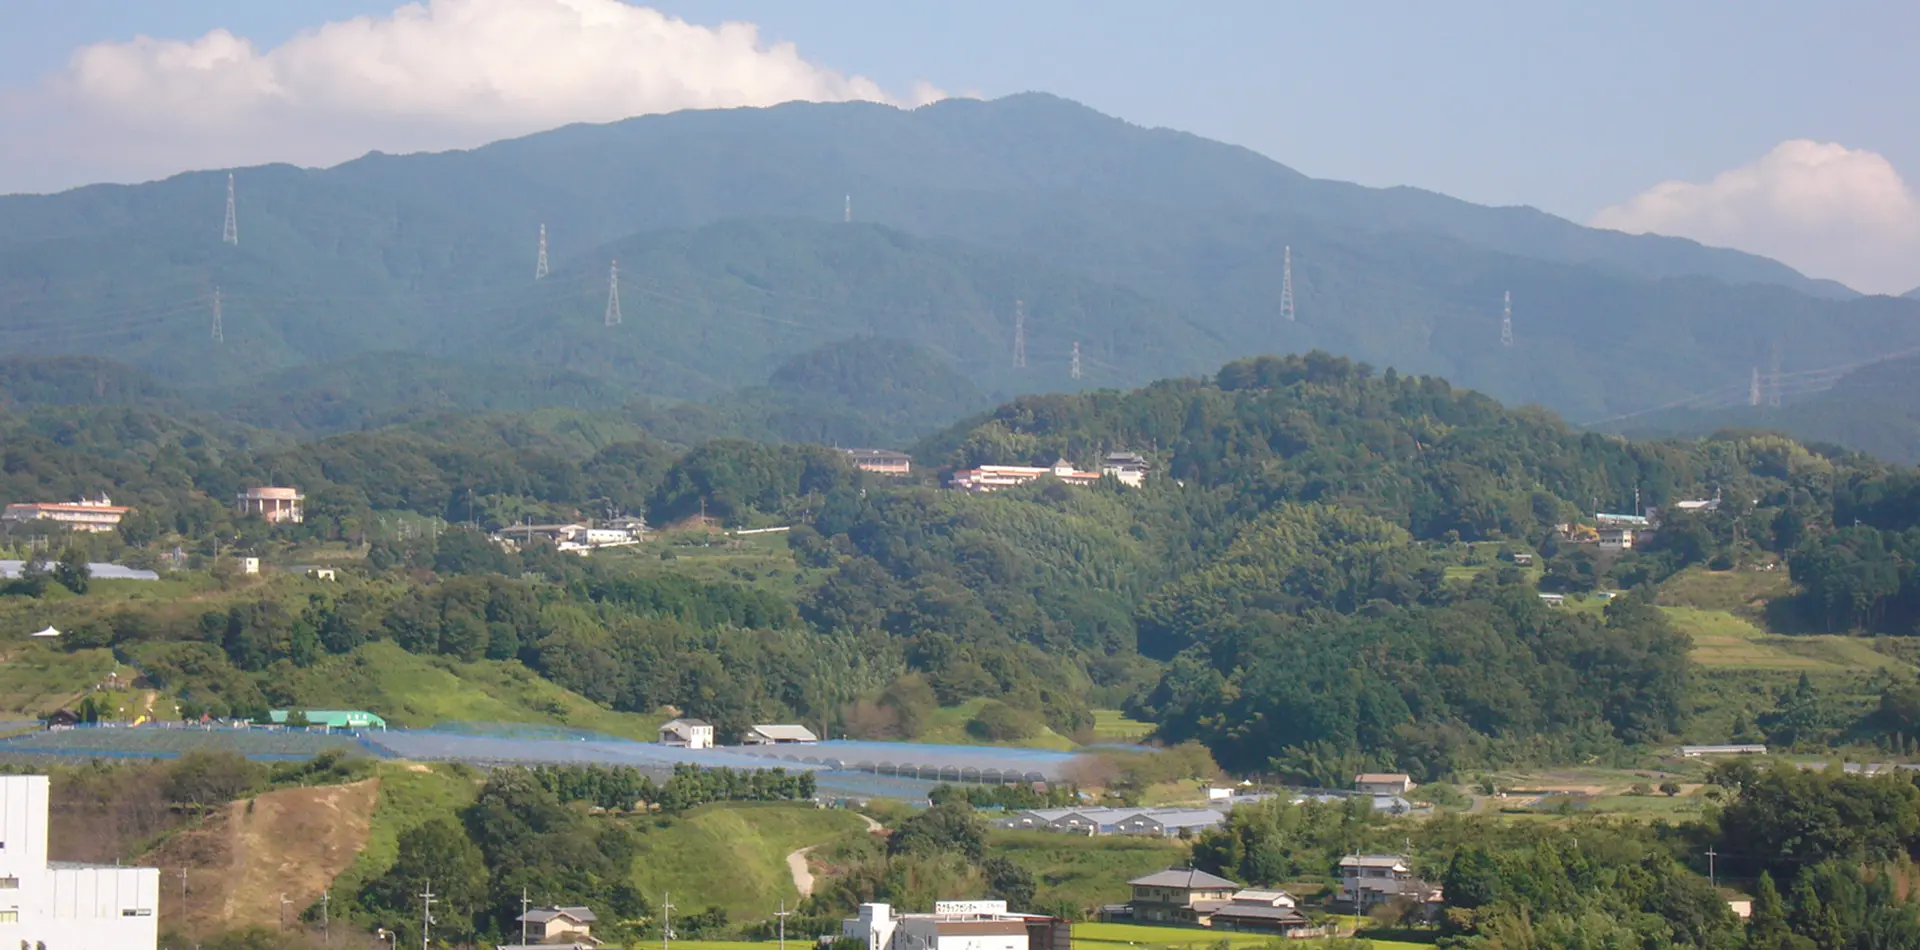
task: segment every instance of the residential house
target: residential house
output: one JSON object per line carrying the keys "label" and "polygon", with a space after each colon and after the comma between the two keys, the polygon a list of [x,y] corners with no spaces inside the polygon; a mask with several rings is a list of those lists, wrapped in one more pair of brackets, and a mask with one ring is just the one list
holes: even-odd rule
{"label": "residential house", "polygon": [[804,726],[791,724],[779,725],[769,724],[751,726],[743,737],[743,743],[750,745],[805,744],[815,743],[819,741],[818,736]]}
{"label": "residential house", "polygon": [[1516,552],[1511,556],[1512,563],[1518,566],[1529,566],[1533,563],[1534,555],[1530,553],[1522,552]]}
{"label": "residential house", "polygon": [[527,936],[538,944],[552,944],[562,940],[575,941],[588,945],[593,945],[591,929],[598,917],[588,908],[583,906],[566,906],[535,909],[522,914],[516,921],[526,925]]}
{"label": "residential house", "polygon": [[132,511],[131,507],[113,505],[110,496],[102,494],[94,498],[84,497],[72,503],[32,503],[10,504],[0,514],[0,522],[21,523],[48,521],[67,526],[72,530],[96,533],[112,531],[119,525],[124,516]]}
{"label": "residential house", "polygon": [[1127,905],[1134,921],[1162,923],[1199,923],[1203,912],[1207,912],[1230,900],[1241,886],[1230,880],[1190,868],[1172,868],[1128,881],[1133,895]]}
{"label": "residential house", "polygon": [[1552,608],[1560,608],[1565,606],[1565,595],[1556,593],[1541,593],[1537,595],[1540,601],[1546,606]]}
{"label": "residential house", "polygon": [[1354,790],[1364,793],[1378,795],[1403,795],[1411,791],[1416,784],[1409,775],[1402,773],[1361,773],[1354,778]]}
{"label": "residential house", "polygon": [[972,900],[968,901],[936,901],[932,914],[897,914],[885,903],[862,903],[857,917],[843,920],[842,937],[860,941],[869,950],[1071,950],[1071,925],[1050,916],[1010,912],[1004,900]]}
{"label": "residential house", "polygon": [[1606,551],[1625,551],[1630,550],[1634,547],[1636,535],[1636,529],[1622,526],[1604,526],[1598,529],[1598,543],[1601,550]]}
{"label": "residential house", "polygon": [[158,944],[159,869],[48,861],[49,777],[42,775],[0,776],[0,905],[0,947],[43,947],[55,950],[155,950]]}
{"label": "residential house", "polygon": [[1053,476],[1070,485],[1088,485],[1097,483],[1101,477],[1098,473],[1079,471],[1062,457],[1051,467],[996,465],[983,465],[973,469],[956,471],[948,481],[951,488],[975,492],[989,492],[1026,484],[1046,476]]}
{"label": "residential house", "polygon": [[1265,889],[1246,889],[1237,892],[1227,901],[1211,908],[1206,915],[1206,924],[1216,930],[1275,934],[1289,937],[1310,935],[1316,932],[1308,918],[1298,910],[1296,900],[1284,891]]}
{"label": "residential house", "polygon": [[1100,472],[1102,476],[1113,477],[1123,485],[1136,488],[1142,485],[1148,471],[1148,464],[1145,458],[1134,452],[1114,452],[1106,455],[1102,462]]}
{"label": "residential house", "polygon": [[676,718],[662,725],[659,729],[659,741],[661,745],[684,748],[692,750],[710,749],[714,746],[715,732],[713,725],[702,720],[690,718]]}
{"label": "residential house", "polygon": [[1361,913],[1368,908],[1403,896],[1423,903],[1431,896],[1432,888],[1412,875],[1407,856],[1388,854],[1358,854],[1343,857],[1340,862],[1342,876],[1343,896]]}
{"label": "residential house", "polygon": [[305,497],[297,488],[264,486],[247,489],[236,496],[236,507],[240,513],[258,516],[269,523],[302,523],[304,519],[303,508]]}
{"label": "residential house", "polygon": [[859,470],[891,476],[905,476],[911,474],[911,456],[905,453],[890,450],[866,448],[841,449]]}

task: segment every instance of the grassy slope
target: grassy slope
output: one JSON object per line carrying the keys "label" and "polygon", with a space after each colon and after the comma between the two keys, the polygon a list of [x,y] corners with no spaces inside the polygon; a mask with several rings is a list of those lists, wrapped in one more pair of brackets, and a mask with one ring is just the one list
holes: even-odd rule
{"label": "grassy slope", "polygon": [[75,705],[94,685],[107,681],[109,673],[119,669],[124,677],[131,678],[131,670],[118,665],[109,649],[90,649],[67,653],[40,642],[27,642],[7,651],[0,661],[0,713],[31,718],[62,707]]}
{"label": "grassy slope", "polygon": [[927,723],[920,736],[911,741],[923,743],[963,745],[995,745],[1068,751],[1078,748],[1072,740],[1042,725],[1040,733],[1016,741],[987,743],[968,734],[965,726],[990,701],[983,698],[976,698],[952,707],[945,707],[935,710],[928,718]]}
{"label": "grassy slope", "polygon": [[420,727],[453,721],[543,724],[598,731],[630,738],[650,740],[656,737],[659,717],[611,711],[543,679],[517,662],[489,661],[462,663],[413,655],[386,641],[366,644],[347,656],[331,657],[311,669],[299,672],[287,685],[304,704],[316,708],[363,708],[379,713],[394,725]]}
{"label": "grassy slope", "polygon": [[1121,711],[1109,709],[1094,709],[1095,723],[1093,729],[1095,742],[1116,743],[1134,742],[1144,738],[1155,728],[1155,724],[1129,718]]}
{"label": "grassy slope", "polygon": [[1057,900],[1082,909],[1126,901],[1129,891],[1125,881],[1187,861],[1187,845],[1176,840],[1118,836],[1087,838],[1040,831],[995,831],[989,843],[992,855],[1008,857],[1034,874],[1038,886],[1036,900],[1046,906]]}
{"label": "grassy slope", "polygon": [[475,800],[479,789],[477,773],[457,766],[436,765],[432,767],[384,763],[377,768],[380,785],[366,845],[348,870],[335,879],[331,886],[334,894],[349,898],[360,893],[368,883],[384,874],[397,858],[397,840],[402,832],[438,817],[457,822],[457,812]]}
{"label": "grassy slope", "polygon": [[652,900],[669,891],[682,913],[693,913],[715,905],[725,908],[733,920],[766,919],[781,900],[794,907],[799,900],[785,857],[796,850],[867,832],[861,817],[849,811],[788,804],[706,806],[646,830],[641,839],[642,851],[634,870],[634,882]]}

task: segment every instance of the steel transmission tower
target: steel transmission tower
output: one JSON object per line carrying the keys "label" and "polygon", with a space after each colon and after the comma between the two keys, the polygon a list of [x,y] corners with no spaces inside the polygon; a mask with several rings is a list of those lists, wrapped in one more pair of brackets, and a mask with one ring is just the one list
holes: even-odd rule
{"label": "steel transmission tower", "polygon": [[1075,341],[1072,346],[1070,370],[1070,377],[1073,379],[1080,379],[1082,374],[1081,363],[1081,354],[1079,341]]}
{"label": "steel transmission tower", "polygon": [[538,252],[535,277],[536,280],[544,279],[549,273],[547,234],[545,226],[543,222],[539,228]]}
{"label": "steel transmission tower", "polygon": [[606,307],[604,322],[607,328],[621,324],[621,312],[618,283],[617,260],[610,264],[610,272],[609,295]]}
{"label": "steel transmission tower", "polygon": [[1026,367],[1026,339],[1024,301],[1016,300],[1014,309],[1015,329],[1013,356],[1013,367],[1017,369]]}
{"label": "steel transmission tower", "polygon": [[1749,406],[1756,407],[1761,405],[1762,399],[1762,384],[1759,368],[1756,366],[1751,369],[1748,399]]}
{"label": "steel transmission tower", "polygon": [[1768,406],[1778,408],[1781,404],[1781,360],[1779,343],[1776,339],[1772,347],[1771,373],[1769,377],[1768,396]]}
{"label": "steel transmission tower", "polygon": [[222,299],[221,290],[216,287],[212,301],[212,312],[211,335],[212,340],[217,343],[224,343],[223,330]]}
{"label": "steel transmission tower", "polygon": [[1280,306],[1281,318],[1290,323],[1296,320],[1294,291],[1291,264],[1290,246],[1286,246],[1283,252],[1283,283],[1281,291]]}
{"label": "steel transmission tower", "polygon": [[223,243],[238,245],[237,217],[236,210],[234,176],[230,172],[227,188],[225,215],[223,230]]}
{"label": "steel transmission tower", "polygon": [[851,210],[851,197],[849,193],[845,198],[843,222],[849,223],[852,221]]}
{"label": "steel transmission tower", "polygon": [[1509,290],[1503,296],[1503,313],[1501,327],[1501,345],[1510,348],[1513,344],[1512,315],[1511,308],[1511,294]]}

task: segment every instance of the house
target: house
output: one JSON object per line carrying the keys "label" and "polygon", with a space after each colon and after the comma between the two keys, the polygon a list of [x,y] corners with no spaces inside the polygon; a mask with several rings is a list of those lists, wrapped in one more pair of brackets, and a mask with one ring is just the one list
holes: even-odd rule
{"label": "house", "polygon": [[239,558],[240,570],[243,575],[258,575],[261,571],[261,559],[257,557],[248,556]]}
{"label": "house", "polygon": [[592,946],[591,927],[598,919],[589,908],[582,906],[541,908],[529,911],[518,917],[516,921],[526,925],[527,938],[535,940],[537,944],[549,945],[561,940],[571,940]]}
{"label": "house", "polygon": [[967,901],[935,901],[932,914],[897,914],[885,903],[862,903],[857,917],[842,920],[842,937],[862,942],[868,950],[1071,950],[1071,924],[1050,916],[1009,912],[1005,900],[971,900]]}
{"label": "house", "polygon": [[1136,488],[1142,485],[1148,471],[1148,464],[1145,458],[1136,453],[1126,452],[1114,452],[1106,455],[1102,462],[1100,475],[1114,478],[1123,485]]}
{"label": "house", "polygon": [[949,480],[949,486],[956,489],[975,492],[989,492],[1025,484],[1050,475],[1070,485],[1089,485],[1098,483],[1101,477],[1098,473],[1079,471],[1062,457],[1050,467],[995,465],[983,465],[973,469],[956,471]]}
{"label": "house", "polygon": [[1141,922],[1172,922],[1199,923],[1202,913],[1230,900],[1233,894],[1240,890],[1240,885],[1230,880],[1190,868],[1172,868],[1128,881],[1133,895],[1128,904],[1133,920]]}
{"label": "house", "polygon": [[1220,826],[1225,822],[1226,817],[1223,812],[1211,809],[1191,810],[1161,810],[1157,809],[1141,812],[1121,819],[1115,823],[1114,828],[1118,833],[1159,837],[1168,837],[1192,833]]}
{"label": "house", "polygon": [[1533,563],[1534,555],[1530,553],[1522,552],[1516,552],[1511,557],[1512,563],[1518,566],[1529,566]]}
{"label": "house", "polygon": [[316,567],[311,568],[307,571],[308,575],[318,580],[329,581],[337,581],[337,571],[333,568],[322,568]]}
{"label": "house", "polygon": [[9,504],[0,515],[0,522],[22,523],[49,521],[66,526],[73,530],[100,533],[114,530],[133,508],[113,505],[109,496],[102,494],[93,498],[84,497],[72,503],[33,503]]}
{"label": "house", "polygon": [[1340,864],[1344,898],[1351,902],[1356,911],[1363,912],[1368,908],[1403,896],[1424,902],[1433,889],[1412,875],[1407,856],[1388,854],[1357,854],[1341,858]]}
{"label": "house", "polygon": [[47,715],[44,721],[46,729],[53,730],[73,727],[80,721],[78,715],[68,708],[61,708]]}
{"label": "house", "polygon": [[1361,773],[1354,778],[1354,790],[1364,793],[1378,795],[1403,795],[1411,791],[1416,785],[1409,775],[1402,773]]}
{"label": "house", "polygon": [[60,950],[155,950],[158,943],[159,869],[48,861],[49,778],[42,775],[0,776],[0,904],[0,947],[45,947]]}
{"label": "house", "polygon": [[1308,936],[1315,932],[1309,920],[1298,910],[1296,900],[1284,891],[1264,889],[1246,889],[1236,892],[1228,901],[1210,909],[1206,916],[1207,925],[1217,930],[1274,934],[1287,937]]}
{"label": "house", "polygon": [[1681,756],[1687,758],[1714,756],[1745,755],[1766,755],[1768,750],[1764,744],[1727,744],[1725,745],[1709,745],[1681,746],[1679,750]]}
{"label": "house", "polygon": [[1598,543],[1601,550],[1606,551],[1622,551],[1631,550],[1634,546],[1636,534],[1635,529],[1628,527],[1604,526],[1598,530]]}
{"label": "house", "polygon": [[891,476],[905,476],[911,474],[911,456],[905,453],[889,450],[867,448],[841,449],[859,470]]}
{"label": "house", "polygon": [[676,718],[662,725],[659,729],[659,740],[662,745],[685,748],[692,750],[711,749],[714,745],[715,731],[712,725],[702,720],[689,718]]}
{"label": "house", "polygon": [[1540,601],[1546,606],[1552,608],[1560,608],[1565,606],[1565,596],[1557,593],[1541,593],[1537,595]]}
{"label": "house", "polygon": [[303,505],[305,498],[296,488],[264,486],[248,489],[238,494],[236,500],[238,512],[247,515],[257,515],[269,523],[276,524],[287,523],[298,524],[304,521]]}
{"label": "house", "polygon": [[[309,725],[320,726],[330,729],[352,729],[375,728],[384,730],[389,726],[383,718],[370,712],[359,710],[316,710],[306,710],[301,713]],[[270,721],[276,724],[286,724],[293,712],[289,710],[269,710]]]}
{"label": "house", "polygon": [[743,737],[743,743],[750,745],[803,744],[817,743],[820,739],[812,731],[801,725],[774,725],[769,724],[751,726]]}

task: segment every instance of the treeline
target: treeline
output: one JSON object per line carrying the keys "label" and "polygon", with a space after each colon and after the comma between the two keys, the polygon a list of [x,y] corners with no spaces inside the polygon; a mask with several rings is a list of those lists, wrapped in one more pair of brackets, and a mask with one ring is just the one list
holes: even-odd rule
{"label": "treeline", "polygon": [[655,807],[667,812],[677,812],[709,803],[731,801],[806,801],[815,795],[815,779],[811,771],[788,772],[783,768],[743,771],[726,768],[703,769],[693,764],[677,764],[667,781],[659,784],[638,768],[626,766],[543,766],[530,769],[533,780],[564,803],[583,801],[603,809],[616,810]]}

